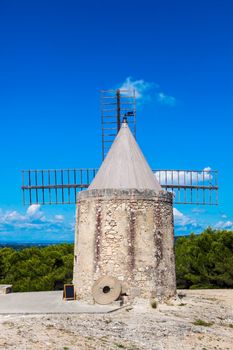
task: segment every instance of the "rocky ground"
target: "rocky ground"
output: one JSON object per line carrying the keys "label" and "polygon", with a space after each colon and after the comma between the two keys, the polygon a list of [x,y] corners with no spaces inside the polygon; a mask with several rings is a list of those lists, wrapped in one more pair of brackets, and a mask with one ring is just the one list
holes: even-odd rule
{"label": "rocky ground", "polygon": [[187,295],[154,308],[141,303],[132,307],[126,307],[111,314],[99,315],[23,315],[0,315],[0,349],[21,349],[25,350],[48,349],[68,350],[77,349],[81,350],[98,349],[123,349],[140,350],[144,349],[151,350],[173,349],[177,350],[186,349],[204,350],[209,349],[233,349],[233,290],[197,290],[193,291],[182,291]]}

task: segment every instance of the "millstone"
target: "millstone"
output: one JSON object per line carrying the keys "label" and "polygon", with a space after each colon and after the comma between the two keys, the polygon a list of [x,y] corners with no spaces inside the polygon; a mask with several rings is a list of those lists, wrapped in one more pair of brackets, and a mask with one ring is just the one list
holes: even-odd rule
{"label": "millstone", "polygon": [[121,283],[115,278],[111,276],[103,276],[98,279],[94,284],[92,288],[92,294],[94,299],[96,303],[104,305],[109,304],[112,302],[116,301],[119,297],[121,292]]}

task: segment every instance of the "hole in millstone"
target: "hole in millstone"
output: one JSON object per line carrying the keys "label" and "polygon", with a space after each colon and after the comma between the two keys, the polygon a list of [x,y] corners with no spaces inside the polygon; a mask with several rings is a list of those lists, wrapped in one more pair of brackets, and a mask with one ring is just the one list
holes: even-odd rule
{"label": "hole in millstone", "polygon": [[108,286],[104,286],[103,289],[103,293],[109,293],[110,291],[110,287]]}

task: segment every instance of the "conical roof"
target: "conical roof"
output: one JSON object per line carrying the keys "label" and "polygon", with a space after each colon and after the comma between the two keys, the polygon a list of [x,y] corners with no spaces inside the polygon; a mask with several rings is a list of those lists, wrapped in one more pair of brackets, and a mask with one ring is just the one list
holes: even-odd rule
{"label": "conical roof", "polygon": [[123,122],[121,128],[110,149],[105,159],[95,177],[87,190],[98,189],[148,189],[158,191],[162,189],[154,174],[148,164],[134,138],[128,126],[127,122]]}

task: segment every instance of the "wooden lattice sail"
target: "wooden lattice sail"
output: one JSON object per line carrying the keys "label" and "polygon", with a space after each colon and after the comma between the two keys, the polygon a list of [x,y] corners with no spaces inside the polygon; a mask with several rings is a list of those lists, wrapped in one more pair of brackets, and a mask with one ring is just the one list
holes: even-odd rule
{"label": "wooden lattice sail", "polygon": [[[87,189],[92,181],[95,177],[98,169],[94,168],[77,168],[73,169],[22,170],[22,184],[23,200],[24,204],[76,204],[77,192]],[[214,205],[218,205],[218,172],[209,168],[202,170],[161,170],[157,169],[153,171],[154,180],[165,190],[174,193],[174,204],[193,204]],[[129,134],[128,140],[133,143],[136,136],[136,100],[134,90],[121,90],[105,90],[101,91],[101,106],[102,142],[102,153],[103,161],[119,131],[124,118],[127,118],[128,127],[122,129]],[[114,163],[114,171],[120,171],[121,161],[124,157],[128,156],[123,151],[115,165]],[[143,169],[138,170],[142,179]],[[108,169],[106,169],[106,181],[108,178]],[[136,155],[141,156],[140,152]],[[136,187],[137,182],[134,178]]]}

